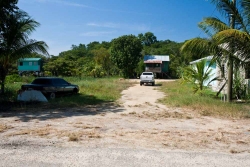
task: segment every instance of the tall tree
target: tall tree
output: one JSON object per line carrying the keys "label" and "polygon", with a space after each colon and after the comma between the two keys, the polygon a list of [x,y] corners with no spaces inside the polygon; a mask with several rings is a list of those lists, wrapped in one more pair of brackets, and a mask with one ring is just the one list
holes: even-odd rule
{"label": "tall tree", "polygon": [[153,44],[157,42],[157,37],[151,32],[145,32],[147,33],[143,34],[142,33],[138,35],[138,38],[141,40],[142,44],[146,46],[151,46],[149,45]]}
{"label": "tall tree", "polygon": [[4,28],[1,29],[1,34],[0,39],[1,37],[0,52],[0,76],[1,92],[4,93],[4,85],[6,76],[12,63],[16,62],[19,58],[31,53],[35,52],[39,52],[43,54],[47,54],[48,56],[47,47],[48,47],[45,42],[41,41],[38,41],[31,39],[28,38],[31,33],[35,30],[35,28],[39,26],[39,23],[32,19],[26,12],[19,10],[17,10],[17,11],[8,15],[8,17],[3,19],[1,23],[2,24]]}
{"label": "tall tree", "polygon": [[95,61],[97,65],[101,66],[105,73],[105,74],[110,75],[111,67],[112,69],[112,64],[110,58],[110,54],[108,50],[102,47],[102,48],[95,50],[92,51],[94,56]]}
{"label": "tall tree", "polygon": [[123,77],[127,78],[132,75],[133,72],[141,58],[141,52],[143,47],[142,46],[141,42],[136,36],[132,35],[126,35],[122,36],[113,40],[112,39],[111,50],[111,59],[123,73]]}
{"label": "tall tree", "polygon": [[250,59],[249,51],[250,39],[249,35],[250,29],[250,0],[238,0],[236,4],[236,0],[211,0],[212,3],[215,4],[219,12],[229,21],[227,24],[217,18],[212,17],[206,18],[198,25],[206,33],[210,36],[210,39],[205,39],[197,38],[187,41],[183,46],[182,50],[196,51],[200,52],[205,50],[214,55],[217,59],[221,59],[222,56],[224,56],[228,63],[228,82],[227,100],[231,102],[232,98],[233,68],[235,64],[236,60],[244,63],[244,60]]}

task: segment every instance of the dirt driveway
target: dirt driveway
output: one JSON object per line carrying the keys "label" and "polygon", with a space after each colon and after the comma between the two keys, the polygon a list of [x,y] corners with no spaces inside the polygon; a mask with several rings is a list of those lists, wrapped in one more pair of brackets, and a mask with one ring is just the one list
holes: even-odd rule
{"label": "dirt driveway", "polygon": [[[124,150],[129,151],[130,155],[140,156],[133,161],[142,161],[149,150],[155,153],[149,156],[153,159],[146,159],[148,163],[140,162],[145,166],[159,162],[153,158],[157,155],[160,162],[170,163],[168,165],[193,166],[216,166],[217,162],[221,166],[250,166],[250,120],[227,120],[201,116],[197,112],[178,108],[172,108],[157,103],[157,99],[164,97],[164,94],[158,90],[159,86],[156,81],[156,86],[141,86],[137,84],[122,92],[122,98],[115,103],[96,106],[89,106],[80,108],[56,109],[51,109],[44,111],[44,108],[34,108],[34,111],[24,111],[0,113],[0,161],[13,167],[17,163],[30,166],[40,166],[35,164],[39,161],[41,166],[52,166],[66,164],[73,164],[67,154],[75,154],[80,149],[84,155],[89,153],[94,154],[92,148],[100,153],[107,149],[106,155],[111,157],[124,154]],[[173,151],[182,154],[186,154],[179,157],[183,159],[183,162],[172,162],[159,159],[163,154],[173,153]],[[130,164],[129,160],[124,160],[124,166],[140,166],[140,165]],[[75,166],[99,166],[96,164],[85,164],[76,163]],[[217,156],[230,162],[229,164],[221,163]],[[59,154],[63,160],[57,162],[55,159]],[[192,159],[196,161],[186,164],[185,157],[188,162]],[[206,159],[212,154],[214,154],[210,159]],[[60,151],[67,152],[66,156]],[[203,154],[205,154],[203,158],[199,157]],[[99,155],[102,159],[105,154],[103,155]],[[51,156],[46,157],[47,153]],[[205,159],[207,163],[203,164]],[[184,156],[188,153],[188,157]]]}

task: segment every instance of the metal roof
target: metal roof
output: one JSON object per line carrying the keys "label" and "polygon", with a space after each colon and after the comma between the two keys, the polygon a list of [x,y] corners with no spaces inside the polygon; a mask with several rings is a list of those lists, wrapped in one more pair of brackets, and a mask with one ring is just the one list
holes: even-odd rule
{"label": "metal roof", "polygon": [[19,59],[19,61],[38,61],[42,59],[40,58],[23,58]]}
{"label": "metal roof", "polygon": [[167,55],[145,55],[144,58],[144,63],[161,63],[165,61],[170,61],[169,56]]}

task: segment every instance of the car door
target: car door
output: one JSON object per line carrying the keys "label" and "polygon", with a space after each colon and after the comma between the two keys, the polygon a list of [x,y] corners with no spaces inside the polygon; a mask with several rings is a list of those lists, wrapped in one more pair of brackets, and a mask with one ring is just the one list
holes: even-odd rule
{"label": "car door", "polygon": [[56,92],[60,93],[64,92],[64,87],[66,86],[62,84],[64,83],[62,83],[60,78],[56,78],[54,79],[53,80],[53,84],[56,90]]}
{"label": "car door", "polygon": [[63,88],[63,92],[67,93],[68,92],[72,92],[73,90],[73,86],[63,79],[60,79],[60,83]]}

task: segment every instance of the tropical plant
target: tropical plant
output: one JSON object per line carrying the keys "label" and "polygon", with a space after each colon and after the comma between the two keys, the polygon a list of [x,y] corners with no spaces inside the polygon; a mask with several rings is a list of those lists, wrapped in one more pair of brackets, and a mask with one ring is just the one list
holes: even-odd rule
{"label": "tropical plant", "polygon": [[0,76],[1,92],[4,93],[4,89],[5,79],[12,64],[25,55],[35,52],[40,52],[48,55],[47,48],[48,47],[45,42],[41,41],[38,41],[31,39],[28,38],[31,33],[35,30],[35,28],[39,26],[39,23],[32,19],[26,12],[19,10],[17,12],[10,14],[7,19],[6,17],[3,21],[4,22],[4,26],[1,30],[1,34],[0,55]]}
{"label": "tropical plant", "polygon": [[235,0],[211,0],[212,3],[215,4],[218,10],[230,23],[227,24],[217,18],[213,17],[209,17],[204,19],[200,24],[199,22],[199,27],[207,34],[211,37],[207,39],[198,38],[192,39],[186,42],[182,48],[183,51],[186,50],[192,51],[192,53],[199,54],[205,51],[213,55],[217,59],[221,59],[224,55],[224,59],[227,60],[228,76],[227,75],[228,92],[227,90],[228,101],[232,101],[233,75],[233,68],[237,65],[244,64],[246,60],[250,59],[250,38],[249,34],[250,30],[250,0],[237,0],[237,4]]}
{"label": "tropical plant", "polygon": [[[197,64],[191,65],[189,66],[184,69],[184,73],[183,78],[184,82],[187,82],[192,84],[194,93],[199,92],[202,94],[202,92],[204,88],[204,86],[207,86],[212,82],[219,79],[218,78],[218,77],[211,78],[213,74],[212,68],[211,68],[214,63],[214,61],[210,61],[210,62],[205,59],[200,60],[202,61],[195,63]],[[207,64],[208,62],[208,66]],[[205,85],[206,84],[208,85]]]}

